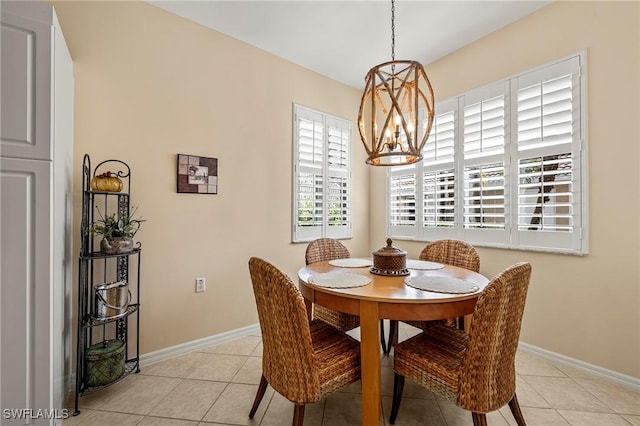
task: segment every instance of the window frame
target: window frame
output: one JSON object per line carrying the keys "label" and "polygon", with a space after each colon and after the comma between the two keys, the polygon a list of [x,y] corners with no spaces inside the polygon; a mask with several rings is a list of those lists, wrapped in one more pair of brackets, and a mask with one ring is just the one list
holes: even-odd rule
{"label": "window frame", "polygon": [[[424,181],[425,171],[439,169],[431,163],[425,164],[425,160],[410,166],[391,166],[387,173],[387,190],[386,221],[387,233],[390,237],[403,240],[426,241],[448,238],[465,240],[477,246],[583,255],[588,253],[588,203],[587,98],[586,51],[580,51],[453,97],[437,104],[434,119],[454,108],[454,155],[455,193],[454,197],[455,219],[453,228],[428,227],[423,225],[424,215]],[[527,159],[526,149],[518,150],[518,87],[518,82],[546,73],[552,73],[567,66],[571,67],[576,63],[578,68],[570,68],[575,79],[571,86],[574,96],[580,96],[572,103],[573,129],[571,142],[564,145],[570,147],[572,196],[571,208],[580,209],[572,214],[573,230],[564,234],[560,232],[520,230],[518,223],[519,199],[519,162]],[[483,97],[488,93],[496,92],[496,88],[504,93],[504,154],[499,154],[504,165],[504,230],[472,229],[466,228],[464,222],[465,166],[485,163],[482,158],[464,158],[464,107],[476,101],[489,98]],[[413,226],[398,227],[393,225],[391,212],[393,200],[391,184],[394,177],[414,171],[416,175],[415,208],[415,221]],[[529,150],[534,153],[559,151],[553,147]],[[432,132],[438,128],[435,123]]]}
{"label": "window frame", "polygon": [[[293,103],[292,138],[292,170],[292,230],[291,237],[292,243],[306,243],[321,238],[348,239],[352,238],[352,170],[351,166],[352,158],[353,125],[350,120]],[[299,185],[299,178],[301,173],[309,173],[313,170],[319,172],[322,190],[322,214],[321,225],[308,227],[299,226],[299,202],[300,198]],[[300,149],[299,120],[301,116],[307,119],[317,120],[322,125],[322,160],[316,162],[317,165],[311,166],[302,164],[300,158]],[[330,178],[346,180],[346,184],[341,187],[341,199],[339,209],[344,210],[338,214],[343,217],[346,224],[342,226],[331,226],[328,202],[336,195],[330,195]],[[346,166],[344,163],[344,158],[340,156],[339,164],[331,164],[329,155],[330,145],[331,129],[346,133],[346,149],[341,149],[340,154],[346,156]]]}

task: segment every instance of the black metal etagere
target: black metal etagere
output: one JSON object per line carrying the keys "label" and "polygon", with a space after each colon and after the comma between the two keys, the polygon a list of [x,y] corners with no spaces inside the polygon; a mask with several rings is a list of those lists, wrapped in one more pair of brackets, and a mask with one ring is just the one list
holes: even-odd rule
{"label": "black metal etagere", "polygon": [[[85,154],[82,167],[82,214],[80,234],[81,244],[79,257],[77,342],[76,355],[76,387],[74,416],[79,414],[79,398],[109,386],[121,380],[128,375],[140,372],[139,357],[140,269],[141,261],[141,247],[139,242],[131,252],[115,254],[105,254],[100,251],[99,237],[92,235],[91,228],[96,220],[96,210],[103,217],[115,213],[118,218],[130,216],[131,170],[127,164],[119,160],[105,160],[92,169],[89,155]],[[124,373],[111,382],[98,386],[88,386],[87,381],[87,351],[91,345],[110,338],[121,340],[124,344]],[[94,314],[95,285],[110,281],[127,281],[131,295],[131,301],[124,312],[116,318],[103,319]],[[121,192],[108,192],[91,190],[91,179],[104,171],[110,171],[124,183]],[[133,329],[136,336],[131,336]]]}

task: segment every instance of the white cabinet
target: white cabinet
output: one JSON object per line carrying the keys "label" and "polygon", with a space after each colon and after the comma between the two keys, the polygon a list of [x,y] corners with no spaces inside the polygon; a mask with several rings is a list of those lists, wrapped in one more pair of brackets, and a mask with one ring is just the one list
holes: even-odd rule
{"label": "white cabinet", "polygon": [[51,83],[52,57],[52,29],[51,16],[48,23],[36,19],[47,19],[46,12],[34,11],[32,7],[27,8],[2,2],[2,19],[1,42],[2,62],[1,85],[2,91],[1,112],[1,155],[6,157],[52,160],[51,128],[49,119],[52,91]]}
{"label": "white cabinet", "polygon": [[[0,189],[0,404],[3,410],[1,424],[60,424],[61,420],[47,419],[51,414],[61,416],[68,387],[66,376],[70,370],[72,353],[70,317],[72,278],[71,230],[72,224],[72,143],[73,83],[72,62],[52,5],[42,2],[1,1],[1,40]],[[39,415],[38,409],[49,410],[49,415]],[[15,409],[14,414],[7,417],[6,409]]]}

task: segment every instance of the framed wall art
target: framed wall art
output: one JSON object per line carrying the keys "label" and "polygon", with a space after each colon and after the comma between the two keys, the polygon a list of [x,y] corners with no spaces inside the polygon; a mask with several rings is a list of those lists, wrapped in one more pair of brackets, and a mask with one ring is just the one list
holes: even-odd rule
{"label": "framed wall art", "polygon": [[177,154],[177,193],[217,194],[218,184],[218,159],[184,154]]}

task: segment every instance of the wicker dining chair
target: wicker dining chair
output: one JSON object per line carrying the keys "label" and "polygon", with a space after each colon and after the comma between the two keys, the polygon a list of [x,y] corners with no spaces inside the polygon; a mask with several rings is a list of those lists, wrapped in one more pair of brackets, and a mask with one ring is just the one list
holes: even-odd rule
{"label": "wicker dining chair", "polygon": [[248,418],[253,418],[265,393],[267,385],[295,404],[292,426],[301,426],[303,422],[305,404],[315,402],[351,383],[360,379],[360,359],[359,342],[318,319],[309,323],[303,297],[290,278],[270,263],[253,256],[249,261],[249,267],[257,308],[263,343],[262,374],[259,387]]}
{"label": "wicker dining chair", "polygon": [[[419,260],[435,262],[454,266],[470,270],[478,273],[480,269],[480,258],[474,247],[465,241],[445,239],[432,242],[426,245],[419,255]],[[385,354],[389,353],[398,328],[398,320],[391,320],[388,340],[386,344],[383,342],[383,346]],[[430,321],[402,321],[408,324],[423,330],[436,322]],[[457,319],[450,319],[448,323],[455,323]],[[463,328],[463,320],[461,317],[460,322],[461,328]]]}
{"label": "wicker dining chair", "polygon": [[[350,254],[347,248],[337,240],[329,238],[323,238],[312,241],[307,247],[305,255],[305,260],[307,265],[317,262],[339,259],[350,258]],[[313,310],[313,315],[314,319],[319,319],[333,326],[341,331],[348,331],[360,326],[359,316],[340,312],[334,310],[320,305],[314,305]]]}
{"label": "wicker dining chair", "polygon": [[472,412],[473,423],[477,426],[486,425],[486,413],[496,410],[508,403],[518,425],[524,426],[525,422],[519,407],[515,391],[515,357],[520,333],[521,323],[531,272],[531,264],[524,262],[511,266],[493,279],[478,298],[468,334],[462,330],[442,324],[433,325],[420,334],[396,345],[394,355],[394,380],[393,403],[389,423],[395,423],[401,400],[405,377],[409,378],[438,395]]}

